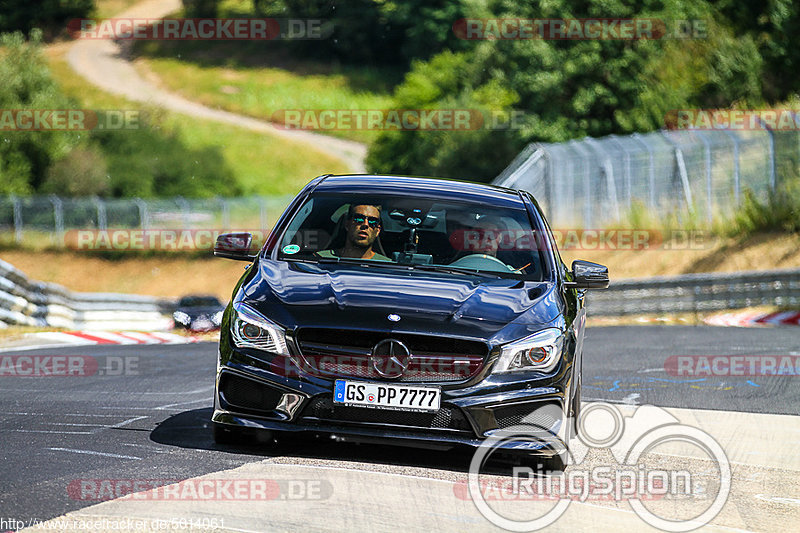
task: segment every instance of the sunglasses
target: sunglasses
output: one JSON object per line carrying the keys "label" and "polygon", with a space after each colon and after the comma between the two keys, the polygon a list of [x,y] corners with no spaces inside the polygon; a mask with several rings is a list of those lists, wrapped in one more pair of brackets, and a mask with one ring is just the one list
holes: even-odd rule
{"label": "sunglasses", "polygon": [[351,217],[351,220],[357,224],[364,224],[366,221],[370,227],[375,228],[380,226],[380,218],[371,216],[359,215],[361,214],[356,214]]}

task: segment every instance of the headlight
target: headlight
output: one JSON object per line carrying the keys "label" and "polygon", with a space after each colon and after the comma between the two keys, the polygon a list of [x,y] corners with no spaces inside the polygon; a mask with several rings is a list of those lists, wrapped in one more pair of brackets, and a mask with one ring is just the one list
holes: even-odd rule
{"label": "headlight", "polygon": [[287,347],[283,328],[275,324],[246,304],[239,302],[234,304],[235,316],[232,322],[231,330],[234,343],[237,347],[245,347],[254,348],[272,353],[283,355],[289,355]]}
{"label": "headlight", "polygon": [[212,323],[216,325],[220,325],[223,317],[223,311],[219,311],[212,316]]}
{"label": "headlight", "polygon": [[564,336],[559,329],[551,328],[536,333],[532,335],[505,345],[495,366],[493,372],[502,372],[532,370],[546,372],[552,370],[560,359],[564,344]]}
{"label": "headlight", "polygon": [[173,313],[173,320],[178,323],[185,325],[188,325],[191,321],[191,317],[186,313],[181,311],[177,311]]}

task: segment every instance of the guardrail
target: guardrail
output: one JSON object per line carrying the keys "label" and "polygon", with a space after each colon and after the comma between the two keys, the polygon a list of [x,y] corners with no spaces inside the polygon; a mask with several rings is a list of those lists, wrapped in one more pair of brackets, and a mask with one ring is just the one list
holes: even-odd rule
{"label": "guardrail", "polygon": [[0,327],[10,324],[75,329],[132,329],[146,331],[166,330],[170,328],[172,323],[168,315],[175,307],[175,301],[147,296],[115,293],[84,293],[72,292],[60,285],[29,280],[25,274],[8,263],[0,259]]}
{"label": "guardrail", "polygon": [[587,291],[587,313],[592,316],[617,316],[635,314],[697,312],[734,309],[766,305],[800,308],[800,269],[766,271],[747,271],[732,273],[717,273],[689,274],[671,277],[660,277],[612,281],[607,290]]}
{"label": "guardrail", "polygon": [[[672,277],[658,277],[643,279],[612,280],[607,290],[587,291],[587,311],[590,316],[617,316],[635,314],[698,312],[744,308],[762,305],[800,308],[800,269],[723,273],[689,274]],[[170,328],[171,322],[168,316],[175,307],[176,301],[139,295],[111,293],[74,293],[59,285],[48,283],[31,281],[20,271],[5,261],[0,260],[0,324],[8,324],[83,329],[119,329],[162,330]]]}

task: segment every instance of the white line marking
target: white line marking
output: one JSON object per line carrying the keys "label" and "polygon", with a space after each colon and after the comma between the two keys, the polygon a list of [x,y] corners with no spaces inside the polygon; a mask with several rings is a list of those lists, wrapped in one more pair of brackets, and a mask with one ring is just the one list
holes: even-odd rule
{"label": "white line marking", "polygon": [[106,424],[102,424],[82,423],[69,423],[53,422],[48,425],[61,426],[75,426],[96,427],[110,427]]}
{"label": "white line marking", "polygon": [[95,432],[78,432],[64,431],[42,430],[36,430],[16,429],[12,429],[13,432],[32,433],[59,434],[72,435],[91,435]]}
{"label": "white line marking", "polygon": [[154,446],[144,445],[132,443],[119,443],[120,445],[125,446],[140,448],[142,448],[158,453],[169,453],[167,452],[169,451],[160,449]]}
{"label": "white line marking", "polygon": [[117,424],[115,424],[110,426],[106,426],[106,427],[111,428],[120,428],[126,425],[135,421],[145,419],[149,417],[145,416],[138,416],[140,417],[136,417],[128,419]]}
{"label": "white line marking", "polygon": [[87,450],[83,450],[63,448],[52,447],[47,449],[55,451],[62,451],[83,454],[95,455],[115,458],[128,459],[141,460],[140,457],[117,454]]}
{"label": "white line marking", "polygon": [[640,397],[640,393],[632,393],[622,399],[622,403],[629,405],[635,405],[637,404],[636,399]]}
{"label": "white line marking", "polygon": [[53,413],[41,413],[19,412],[8,412],[4,415],[32,416],[69,416],[92,417],[103,417],[114,418],[120,415],[104,414],[98,414],[76,413],[65,413],[61,414]]}
{"label": "white line marking", "polygon": [[192,401],[183,402],[168,404],[161,406],[155,407],[152,409],[159,410],[163,410],[180,406],[193,404],[201,402],[208,402],[213,399],[208,398],[205,398]]}
{"label": "white line marking", "polygon": [[793,498],[772,496],[768,496],[764,494],[757,494],[755,497],[762,500],[771,502],[787,504],[794,505],[800,505],[800,499]]}

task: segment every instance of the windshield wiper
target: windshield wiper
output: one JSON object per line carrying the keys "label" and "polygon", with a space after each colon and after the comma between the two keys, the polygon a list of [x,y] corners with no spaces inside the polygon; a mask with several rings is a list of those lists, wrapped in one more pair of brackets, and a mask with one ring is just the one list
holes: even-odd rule
{"label": "windshield wiper", "polygon": [[314,258],[313,261],[323,264],[352,264],[364,266],[377,266],[397,268],[408,268],[408,265],[403,265],[388,261],[343,257],[322,257],[320,258]]}
{"label": "windshield wiper", "polygon": [[443,272],[447,273],[460,274],[476,275],[484,277],[498,277],[500,278],[505,277],[499,272],[485,271],[463,268],[454,267],[443,265],[420,264],[418,265],[410,265],[415,269],[427,271]]}

